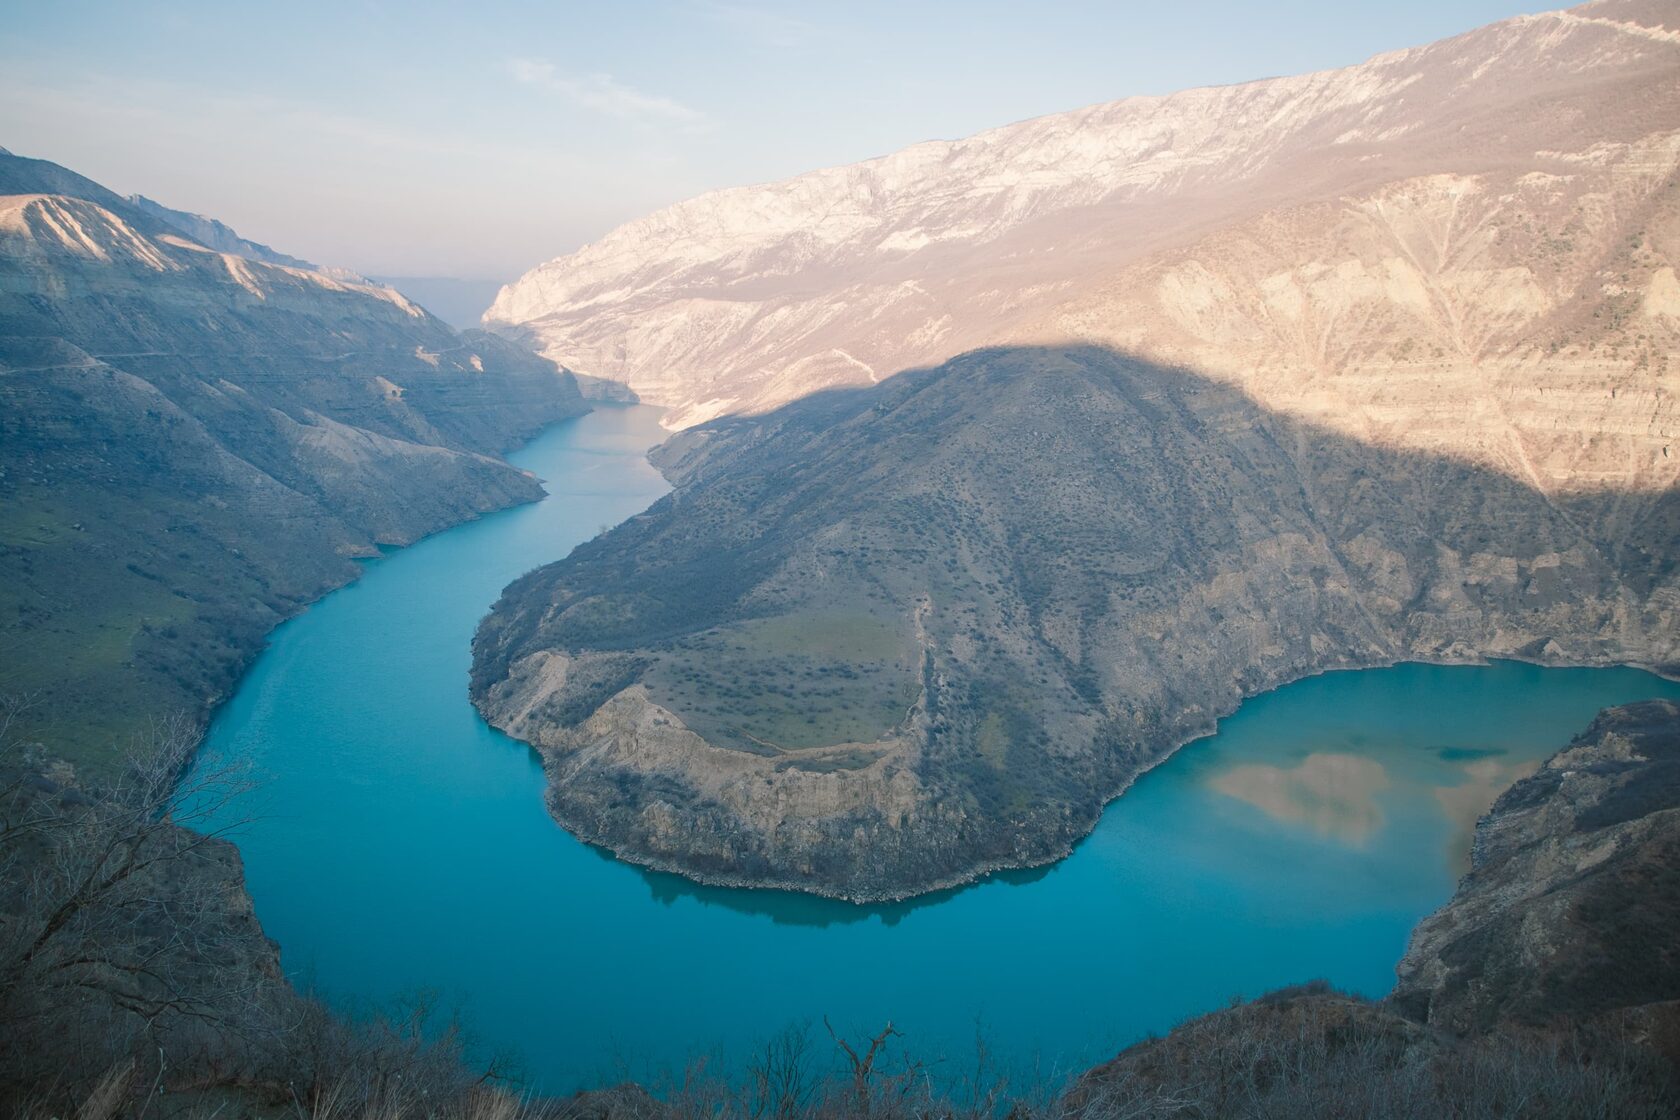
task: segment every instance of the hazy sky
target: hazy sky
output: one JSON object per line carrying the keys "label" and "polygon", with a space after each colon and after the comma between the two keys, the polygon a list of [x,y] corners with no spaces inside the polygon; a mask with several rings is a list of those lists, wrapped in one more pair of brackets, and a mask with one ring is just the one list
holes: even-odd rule
{"label": "hazy sky", "polygon": [[214,216],[286,252],[371,273],[508,279],[641,213],[711,188],[773,179],[1093,102],[1350,64],[1380,51],[1423,43],[1521,12],[1561,6],[1520,0],[1272,0],[1153,0],[1143,3],[866,0],[786,5],[670,0],[580,3],[275,2],[147,3],[0,0],[0,147],[61,162],[114,188]]}

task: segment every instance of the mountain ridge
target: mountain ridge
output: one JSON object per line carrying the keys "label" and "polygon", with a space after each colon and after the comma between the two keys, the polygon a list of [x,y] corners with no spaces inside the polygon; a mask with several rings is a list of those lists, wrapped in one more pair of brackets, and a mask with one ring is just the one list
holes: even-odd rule
{"label": "mountain ridge", "polygon": [[246,239],[224,223],[204,215],[172,209],[139,194],[128,196],[127,201],[138,209],[159,218],[206,247],[279,265],[320,272],[328,271],[308,261],[280,253],[266,245]]}
{"label": "mountain ridge", "polygon": [[727,414],[761,412],[823,387],[863,384],[983,346],[1091,343],[1220,376],[1274,407],[1337,425],[1347,434],[1462,455],[1557,492],[1594,476],[1657,489],[1680,480],[1670,447],[1678,421],[1663,365],[1680,341],[1680,219],[1675,216],[1680,167],[1680,47],[1663,6],[1624,1],[1514,19],[1340,70],[1098,105],[771,184],[712,193],[635,221],[507,286],[485,324],[589,375],[623,380],[679,429]]}
{"label": "mountain ridge", "polygon": [[[0,691],[35,697],[39,727],[78,761],[98,765],[148,721],[177,710],[201,719],[260,648],[267,629],[357,572],[353,559],[542,493],[535,479],[501,461],[498,454],[549,422],[587,410],[572,378],[547,361],[480,331],[460,335],[397,292],[346,273],[302,267],[209,219],[133,202],[55,163],[0,155],[0,497],[0,573],[10,646],[33,656],[9,656]],[[234,250],[217,249],[192,237],[194,221]]]}

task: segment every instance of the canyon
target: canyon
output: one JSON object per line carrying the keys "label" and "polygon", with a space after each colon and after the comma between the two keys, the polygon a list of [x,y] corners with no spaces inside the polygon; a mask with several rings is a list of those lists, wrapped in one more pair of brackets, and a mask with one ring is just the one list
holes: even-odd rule
{"label": "canyon", "polygon": [[1672,355],[1679,349],[1680,34],[1663,5],[1602,0],[1565,12],[1526,16],[1342,70],[1106,104],[777,183],[715,192],[646,217],[507,286],[484,318],[487,327],[663,406],[675,437],[654,453],[677,490],[653,509],[509,588],[477,639],[472,695],[491,722],[544,751],[557,819],[627,858],[716,882],[784,886],[862,900],[894,898],[1060,857],[1135,776],[1251,694],[1326,668],[1514,656],[1547,664],[1633,664],[1674,672],[1680,500]]}
{"label": "canyon", "polygon": [[[226,225],[0,149],[0,1025],[30,1045],[1,1047],[0,1099],[23,1102],[52,1074],[66,1102],[117,1069],[217,1110],[386,1105],[395,1080],[434,1086],[399,1108],[514,1108],[452,1030],[339,1020],[337,1010],[438,982],[472,993],[495,1041],[532,1047],[544,1091],[586,1084],[628,1039],[677,1069],[703,1035],[750,1047],[784,1015],[919,1016],[935,1065],[953,1055],[952,1008],[1009,1007],[1012,1061],[1051,1037],[1086,1073],[1021,1116],[1224,1114],[1237,1092],[1281,1115],[1361,1111],[1349,1092],[1511,1109],[1533,1089],[1564,1115],[1672,1110],[1680,986],[1673,957],[1680,654],[1680,16],[1663,0],[1593,0],[1324,72],[1110,102],[772,183],[714,191],[631,222],[503,287],[475,330],[454,328],[483,288],[437,276],[387,283],[253,242]],[[531,1106],[563,1115],[679,1120],[680,1108],[632,1085]],[[278,818],[192,792],[246,766],[261,769]],[[801,1113],[897,1115],[865,1075]],[[1361,996],[1315,982],[1165,1026],[1300,972],[1309,955]],[[307,973],[337,987],[331,1013],[288,980]],[[918,1115],[957,1115],[927,1080]]]}

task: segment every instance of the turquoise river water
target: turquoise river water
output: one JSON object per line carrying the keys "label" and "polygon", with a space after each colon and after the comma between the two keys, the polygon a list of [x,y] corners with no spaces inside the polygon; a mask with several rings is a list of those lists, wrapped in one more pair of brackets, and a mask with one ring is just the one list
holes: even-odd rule
{"label": "turquoise river water", "polygon": [[1516,663],[1444,668],[1415,664],[1318,676],[1258,697],[1134,785],[1066,861],[903,904],[866,908],[786,893],[709,888],[625,865],[573,839],[545,814],[541,768],[530,750],[484,725],[465,696],[472,630],[506,582],[644,508],[668,488],[642,454],[662,437],[653,408],[607,408],[552,428],[511,458],[548,481],[548,499],[458,527],[368,563],[363,577],[284,625],[214,721],[202,760],[249,763],[261,785],[236,811],[256,818],[236,831],[258,913],[292,974],[349,1011],[379,1006],[426,988],[462,1010],[484,1052],[515,1049],[533,1086],[553,1093],[630,1076],[652,1078],[707,1055],[729,1067],[784,1026],[822,1022],[856,1034],[894,1021],[909,1052],[950,1070],[971,1062],[977,1024],[994,1051],[1050,1074],[1077,1069],[1228,999],[1315,977],[1373,996],[1386,992],[1412,924],[1448,897],[1467,855],[1470,824],[1501,787],[1572,736],[1604,705],[1680,693],[1680,685],[1634,670],[1543,669]]}

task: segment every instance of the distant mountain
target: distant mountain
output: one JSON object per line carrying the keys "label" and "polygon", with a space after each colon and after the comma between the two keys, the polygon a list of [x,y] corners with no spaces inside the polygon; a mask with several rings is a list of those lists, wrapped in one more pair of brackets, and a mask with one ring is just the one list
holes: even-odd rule
{"label": "distant mountain", "polygon": [[460,335],[392,289],[306,266],[242,239],[219,222],[120,196],[56,164],[0,154],[0,611],[6,648],[0,691],[35,696],[33,717],[64,751],[94,762],[157,714],[178,708],[200,716],[223,694],[274,624],[355,572],[352,558],[541,493],[536,481],[495,457],[546,423],[586,409],[571,377],[544,359],[478,331]]}
{"label": "distant mountain", "polygon": [[263,244],[244,239],[222,222],[202,215],[171,209],[141,195],[130,195],[127,201],[139,211],[160,219],[172,227],[208,248],[272,264],[314,271],[323,271],[310,262],[280,253]]}
{"label": "distant mountain", "polygon": [[1663,455],[1679,423],[1670,384],[1680,321],[1676,172],[1680,172],[1680,17],[1669,2],[1608,0],[1563,12],[1519,17],[1425,47],[1385,54],[1348,69],[1112,102],[774,183],[711,193],[632,222],[577,252],[542,265],[502,291],[484,322],[582,373],[624,381],[682,428],[725,414],[759,412],[825,387],[862,385],[984,345],[1090,342],[1201,371],[1242,387],[1262,403],[1361,436],[1469,457],[1551,491],[1575,479],[1666,486],[1680,477],[1680,450]]}
{"label": "distant mountain", "polygon": [[50,161],[21,157],[4,148],[0,148],[0,194],[16,196],[29,194],[60,195],[82,199],[106,208],[125,211],[133,208],[129,200],[85,177]]}

